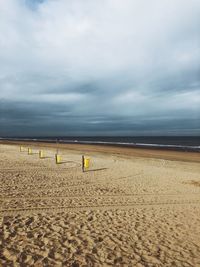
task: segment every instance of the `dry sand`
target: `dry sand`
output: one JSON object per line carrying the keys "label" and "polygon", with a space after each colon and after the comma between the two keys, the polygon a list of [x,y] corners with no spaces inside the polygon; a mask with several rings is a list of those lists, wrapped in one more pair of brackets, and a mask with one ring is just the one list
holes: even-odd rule
{"label": "dry sand", "polygon": [[[165,266],[196,267],[200,266],[200,154],[166,151],[87,146],[65,145],[61,153],[63,157],[64,163],[57,166],[54,161],[55,145],[35,144],[33,148],[34,154],[28,156],[26,152],[19,152],[19,145],[0,144],[0,266],[77,266],[152,266]],[[81,173],[81,155],[82,151],[89,151],[92,161],[91,169],[85,173]],[[38,145],[46,147],[47,159],[38,159]]]}

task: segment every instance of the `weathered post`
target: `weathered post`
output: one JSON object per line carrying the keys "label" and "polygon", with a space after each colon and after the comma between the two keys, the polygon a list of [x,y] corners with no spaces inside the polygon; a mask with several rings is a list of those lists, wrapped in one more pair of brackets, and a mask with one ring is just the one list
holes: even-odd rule
{"label": "weathered post", "polygon": [[39,158],[42,159],[45,157],[44,152],[45,151],[41,150],[39,152]]}
{"label": "weathered post", "polygon": [[82,155],[82,172],[84,172],[84,155]]}
{"label": "weathered post", "polygon": [[28,155],[32,155],[32,148],[28,148]]}

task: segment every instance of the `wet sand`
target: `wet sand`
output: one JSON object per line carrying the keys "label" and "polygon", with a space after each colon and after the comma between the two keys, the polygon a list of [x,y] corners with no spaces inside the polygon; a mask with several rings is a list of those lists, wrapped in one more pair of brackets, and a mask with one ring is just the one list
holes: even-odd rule
{"label": "wet sand", "polygon": [[[78,145],[58,145],[63,159],[63,164],[56,165],[54,160],[56,148],[56,144],[31,143],[33,148],[33,155],[27,155],[27,152],[19,152],[19,146],[15,144],[0,144],[0,266],[124,266],[170,266],[200,266],[200,154],[198,153],[113,147]],[[81,170],[81,155],[86,152],[91,158],[91,168],[83,174]],[[46,159],[38,159],[38,149],[42,146],[46,153]]]}

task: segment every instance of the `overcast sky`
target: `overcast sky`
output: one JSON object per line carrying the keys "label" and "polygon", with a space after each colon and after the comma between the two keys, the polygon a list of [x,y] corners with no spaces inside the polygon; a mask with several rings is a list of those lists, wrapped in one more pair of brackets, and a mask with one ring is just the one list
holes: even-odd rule
{"label": "overcast sky", "polygon": [[64,0],[0,0],[0,136],[11,136],[94,135],[200,135],[200,0]]}

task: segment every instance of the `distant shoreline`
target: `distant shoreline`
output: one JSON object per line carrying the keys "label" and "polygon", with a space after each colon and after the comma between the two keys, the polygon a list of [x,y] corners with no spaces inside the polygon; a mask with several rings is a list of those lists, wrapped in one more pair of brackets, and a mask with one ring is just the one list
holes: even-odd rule
{"label": "distant shoreline", "polygon": [[92,154],[99,153],[108,154],[112,154],[120,156],[129,158],[130,157],[155,158],[160,159],[180,161],[189,162],[196,162],[200,163],[200,155],[199,151],[185,151],[168,149],[164,149],[160,147],[152,148],[154,147],[138,147],[118,145],[89,144],[71,143],[60,143],[56,144],[56,142],[45,141],[39,141],[17,140],[13,141],[9,140],[0,140],[0,144],[5,144],[31,146],[36,149],[37,148],[49,148],[63,150],[71,150],[76,151],[81,153]]}
{"label": "distant shoreline", "polygon": [[[57,142],[61,144],[78,144],[104,146],[124,147],[129,148],[136,148],[166,150],[178,151],[189,152],[200,152],[200,144],[198,145],[168,144],[164,144],[152,142],[151,143],[143,141],[144,142],[136,142],[138,141],[133,142],[121,140],[122,141],[105,141],[99,140],[100,138],[95,140],[91,138],[91,140],[76,140],[76,138],[72,139],[68,138],[67,139],[59,138]],[[0,141],[7,141],[28,142],[32,142],[53,143],[57,143],[55,138],[52,139],[48,138],[41,139],[39,138],[0,138]]]}

